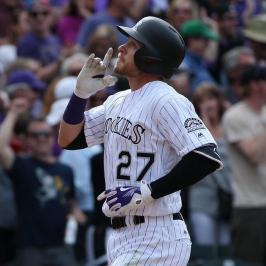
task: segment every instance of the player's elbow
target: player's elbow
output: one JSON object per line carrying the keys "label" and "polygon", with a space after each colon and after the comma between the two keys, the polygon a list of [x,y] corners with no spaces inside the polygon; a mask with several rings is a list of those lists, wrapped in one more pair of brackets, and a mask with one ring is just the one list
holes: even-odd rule
{"label": "player's elbow", "polygon": [[67,137],[61,136],[59,134],[58,139],[58,144],[61,148],[65,149],[64,148],[68,146],[71,142]]}
{"label": "player's elbow", "polygon": [[68,124],[63,121],[60,124],[60,126],[58,134],[58,143],[61,148],[65,148],[69,146],[72,142],[82,134],[84,135],[83,130],[84,130],[83,125],[85,124],[81,123],[76,125],[72,125]]}
{"label": "player's elbow", "polygon": [[61,148],[64,148],[71,144],[71,143],[74,139],[75,138],[72,134],[71,135],[69,131],[61,130],[61,127],[59,130],[58,139],[58,143]]}

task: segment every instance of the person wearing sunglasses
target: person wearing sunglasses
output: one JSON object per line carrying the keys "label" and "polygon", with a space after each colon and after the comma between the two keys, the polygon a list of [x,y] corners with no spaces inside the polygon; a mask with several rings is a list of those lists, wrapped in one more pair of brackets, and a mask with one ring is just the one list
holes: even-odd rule
{"label": "person wearing sunglasses", "polygon": [[15,98],[11,103],[9,110],[3,122],[0,127],[0,164],[10,178],[12,182],[15,194],[18,217],[18,265],[23,266],[40,266],[47,265],[70,266],[75,266],[75,260],[71,246],[64,243],[67,218],[70,216],[81,222],[85,222],[84,217],[77,205],[75,200],[73,178],[73,173],[71,168],[65,164],[57,161],[52,152],[54,138],[52,128],[44,119],[40,118],[30,119],[26,127],[25,139],[27,147],[29,148],[29,153],[23,156],[15,153],[10,146],[10,142],[16,122],[27,109],[28,102],[23,98]]}

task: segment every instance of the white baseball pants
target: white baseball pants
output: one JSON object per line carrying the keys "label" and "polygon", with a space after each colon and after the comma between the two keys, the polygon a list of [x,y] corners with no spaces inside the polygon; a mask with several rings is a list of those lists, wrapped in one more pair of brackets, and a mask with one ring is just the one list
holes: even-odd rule
{"label": "white baseball pants", "polygon": [[157,266],[186,266],[189,260],[191,249],[191,243],[185,222],[182,220],[173,220],[172,214],[167,216],[157,217],[145,217],[145,222],[137,225],[131,225],[129,221],[128,226],[118,229],[113,230],[108,239],[107,247],[108,265],[113,266]]}

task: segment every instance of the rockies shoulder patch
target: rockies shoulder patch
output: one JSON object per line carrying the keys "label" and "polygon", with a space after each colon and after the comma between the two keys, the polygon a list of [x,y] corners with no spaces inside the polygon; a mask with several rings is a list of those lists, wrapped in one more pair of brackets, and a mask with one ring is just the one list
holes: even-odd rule
{"label": "rockies shoulder patch", "polygon": [[197,130],[204,129],[205,129],[205,127],[202,122],[202,121],[196,118],[189,118],[185,120],[184,125],[188,132],[189,133]]}

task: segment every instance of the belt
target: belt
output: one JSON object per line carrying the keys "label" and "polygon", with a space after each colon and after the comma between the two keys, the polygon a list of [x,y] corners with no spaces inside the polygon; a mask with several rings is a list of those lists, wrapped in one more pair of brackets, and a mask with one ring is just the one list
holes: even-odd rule
{"label": "belt", "polygon": [[[111,226],[113,229],[117,229],[128,226],[127,225],[126,222],[126,217],[125,216],[121,217],[112,217],[111,220]],[[132,221],[134,225],[140,224],[145,222],[145,216],[140,216],[134,215]],[[177,213],[173,213],[172,215],[172,219],[175,220],[183,220],[183,217],[181,213],[179,212]]]}

